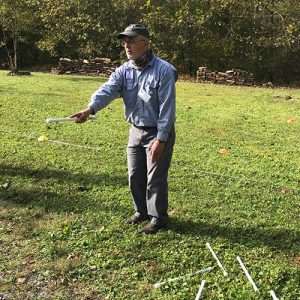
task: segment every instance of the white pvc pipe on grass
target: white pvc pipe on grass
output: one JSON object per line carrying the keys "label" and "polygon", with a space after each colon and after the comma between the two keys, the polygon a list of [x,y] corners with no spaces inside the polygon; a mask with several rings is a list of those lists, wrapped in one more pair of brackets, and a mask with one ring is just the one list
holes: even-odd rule
{"label": "white pvc pipe on grass", "polygon": [[199,300],[201,296],[202,292],[203,289],[206,282],[207,281],[203,280],[202,281],[197,294],[195,300]]}
{"label": "white pvc pipe on grass", "polygon": [[278,298],[273,290],[270,290],[270,293],[273,299],[274,300],[279,300],[279,298]]}
{"label": "white pvc pipe on grass", "polygon": [[223,270],[223,274],[224,276],[228,276],[228,273],[223,266],[215,253],[211,247],[209,243],[206,243],[206,245],[217,262],[218,266]]}
{"label": "white pvc pipe on grass", "polygon": [[256,285],[250,275],[248,271],[242,261],[238,255],[237,258],[237,259],[246,275],[251,284],[252,284],[254,291],[258,291],[258,289]]}

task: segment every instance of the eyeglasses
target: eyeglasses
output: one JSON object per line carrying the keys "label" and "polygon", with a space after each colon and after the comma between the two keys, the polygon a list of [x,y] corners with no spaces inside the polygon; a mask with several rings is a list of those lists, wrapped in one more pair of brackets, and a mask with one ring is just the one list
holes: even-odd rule
{"label": "eyeglasses", "polygon": [[133,40],[124,40],[122,41],[122,45],[125,46],[126,44],[130,45],[134,45],[138,43],[138,42],[145,41],[144,39],[140,40],[136,40],[132,39]]}

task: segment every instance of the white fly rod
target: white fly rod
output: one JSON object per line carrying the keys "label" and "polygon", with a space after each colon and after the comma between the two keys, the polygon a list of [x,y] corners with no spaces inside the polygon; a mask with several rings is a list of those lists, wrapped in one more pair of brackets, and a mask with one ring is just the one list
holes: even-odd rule
{"label": "white fly rod", "polygon": [[[74,118],[70,117],[66,117],[64,118],[48,118],[46,119],[46,123],[64,122],[73,121],[74,121],[76,120],[75,116]],[[89,117],[88,120],[94,120],[97,118],[93,117]]]}
{"label": "white fly rod", "polygon": [[213,267],[208,267],[208,268],[200,270],[197,270],[196,272],[180,276],[175,278],[169,279],[165,281],[157,283],[154,284],[154,287],[157,288],[158,288],[167,283],[181,279],[189,278],[190,277],[197,274],[209,272],[213,270],[215,268]]}

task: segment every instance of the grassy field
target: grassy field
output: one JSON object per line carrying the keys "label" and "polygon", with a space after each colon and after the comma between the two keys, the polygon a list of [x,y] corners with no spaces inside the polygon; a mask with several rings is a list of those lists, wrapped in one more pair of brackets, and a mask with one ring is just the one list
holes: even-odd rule
{"label": "grassy field", "polygon": [[[2,70],[0,79],[0,299],[194,299],[202,279],[206,280],[202,299],[271,299],[269,291],[274,290],[279,299],[299,299],[300,265],[300,168],[299,142],[300,138],[300,90],[233,87],[182,82],[177,83],[177,140],[169,179],[170,201],[170,221],[168,229],[153,236],[139,235],[136,227],[123,225],[124,221],[133,211],[127,182],[126,149],[129,126],[123,119],[123,102],[119,99],[97,115],[97,120],[80,125],[65,123],[46,125],[45,118],[66,116],[86,106],[91,94],[105,79],[33,73],[32,77],[8,77]],[[213,271],[168,283],[156,289],[152,287],[155,283],[210,267],[215,266]],[[237,254],[241,257],[260,291],[255,292],[236,259]],[[208,241],[229,273],[226,278],[206,246]],[[40,135],[45,135],[53,142],[37,142]],[[53,141],[75,144],[65,145]],[[221,149],[225,149],[228,153],[223,155]]]}

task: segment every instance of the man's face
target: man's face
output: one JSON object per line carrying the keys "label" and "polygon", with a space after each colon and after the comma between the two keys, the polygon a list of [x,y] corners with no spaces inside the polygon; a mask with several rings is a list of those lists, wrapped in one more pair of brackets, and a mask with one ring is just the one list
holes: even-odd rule
{"label": "man's face", "polygon": [[125,37],[123,41],[125,50],[126,52],[127,58],[132,60],[135,61],[143,55],[148,49],[149,48],[147,40],[144,36],[140,35],[136,35],[138,36],[130,37]]}

